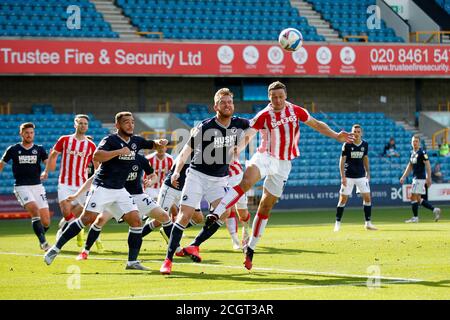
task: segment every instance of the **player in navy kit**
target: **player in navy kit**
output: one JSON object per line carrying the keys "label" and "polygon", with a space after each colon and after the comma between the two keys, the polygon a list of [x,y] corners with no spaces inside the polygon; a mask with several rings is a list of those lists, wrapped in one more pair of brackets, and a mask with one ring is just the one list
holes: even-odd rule
{"label": "player in navy kit", "polygon": [[365,230],[377,230],[371,222],[371,201],[369,181],[370,179],[370,171],[368,153],[368,143],[364,140],[362,140],[362,129],[359,124],[355,124],[352,128],[354,139],[353,143],[344,143],[342,147],[342,151],[340,159],[340,163],[341,185],[339,202],[337,207],[336,220],[334,230],[336,232],[340,230],[340,226],[345,206],[349,196],[352,194],[355,184],[357,189],[362,195],[365,218]]}
{"label": "player in navy kit", "polygon": [[50,226],[50,215],[45,190],[41,182],[41,162],[47,163],[48,156],[44,148],[40,145],[34,144],[35,128],[34,123],[24,123],[20,125],[19,131],[22,141],[7,148],[7,149],[0,161],[0,173],[6,164],[12,159],[12,169],[15,180],[14,193],[20,204],[30,213],[33,230],[39,240],[41,249],[47,251],[50,247],[46,240],[45,234]]}
{"label": "player in navy kit", "polygon": [[[129,193],[136,203],[141,216],[149,216],[153,217],[163,225],[163,229],[167,237],[170,236],[170,232],[172,227],[172,222],[167,212],[160,208],[150,196],[144,193],[143,188],[143,183],[150,185],[153,177],[156,176],[153,172],[153,168],[149,164],[148,160],[141,155],[137,154],[135,159],[132,164],[132,168],[125,184],[125,188]],[[95,221],[90,228],[84,248],[77,258],[77,260],[86,260],[88,257],[90,249],[99,236],[103,226],[114,217],[116,221],[118,216],[114,216],[106,210],[98,215]],[[84,193],[90,186],[94,177],[92,177],[73,195],[68,198],[71,201]],[[147,176],[147,181],[142,179],[144,171]],[[119,219],[119,223],[124,219]],[[145,236],[143,230],[142,237]]]}
{"label": "player in navy kit", "polygon": [[432,184],[431,177],[431,168],[427,153],[420,146],[420,138],[417,136],[413,136],[411,144],[413,149],[411,152],[410,160],[399,182],[403,184],[412,170],[413,172],[413,179],[411,191],[411,204],[413,213],[413,217],[411,219],[404,221],[407,223],[419,223],[418,212],[418,208],[419,204],[430,210],[432,210],[435,217],[436,223],[440,217],[441,209],[433,207],[429,202],[421,197],[426,194],[426,184],[429,188]]}
{"label": "player in navy kit", "polygon": [[152,149],[158,144],[163,145],[167,144],[167,140],[147,140],[133,134],[134,128],[134,119],[131,112],[119,112],[115,117],[115,125],[117,129],[117,133],[109,135],[102,140],[94,154],[94,160],[102,163],[96,174],[87,200],[82,215],[68,226],[56,243],[47,253],[44,257],[45,262],[50,265],[66,242],[77,235],[84,226],[95,221],[98,214],[108,210],[118,221],[121,217],[130,225],[128,239],[129,251],[126,269],[147,270],[137,259],[142,242],[142,227],[141,220],[136,203],[124,187],[137,153],[142,149]]}
{"label": "player in navy kit", "polygon": [[[183,147],[171,178],[172,184],[176,185],[183,167],[188,157],[194,152],[182,193],[180,211],[173,227],[165,260],[160,269],[161,274],[171,274],[172,259],[179,245],[184,230],[188,224],[203,196],[210,204],[212,208],[216,207],[226,192],[228,183],[228,172],[232,151],[238,143],[238,139],[243,135],[243,131],[249,128],[249,120],[233,116],[234,111],[233,96],[232,92],[225,87],[216,92],[214,99],[214,108],[217,116],[205,120],[195,129],[188,143]],[[194,260],[200,261],[198,246],[212,235],[224,223],[220,219],[211,224],[206,224],[190,246],[183,249],[184,253],[191,256]]]}
{"label": "player in navy kit", "polygon": [[[186,177],[186,172],[190,165],[186,163],[181,170],[179,179],[177,181],[178,183],[176,187],[171,184],[171,177],[175,168],[178,157],[174,162],[174,164],[167,174],[165,178],[164,182],[160,190],[157,200],[157,204],[167,212],[169,212],[173,205],[176,207],[176,212],[178,212],[178,208],[180,203],[182,190],[184,186]],[[204,220],[202,212],[199,208],[201,204],[199,204],[195,211],[186,228],[202,223]],[[143,237],[144,237],[162,224],[158,221],[154,219],[147,222],[144,226],[143,233]],[[184,252],[177,248],[176,256],[184,256]],[[161,233],[166,241],[168,242],[170,239],[165,237],[165,233]],[[176,220],[176,216],[171,218]]]}

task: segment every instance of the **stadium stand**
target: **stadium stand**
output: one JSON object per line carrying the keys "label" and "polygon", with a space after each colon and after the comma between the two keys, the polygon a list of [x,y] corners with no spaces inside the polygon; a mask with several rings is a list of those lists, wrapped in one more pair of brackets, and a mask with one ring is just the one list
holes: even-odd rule
{"label": "stadium stand", "polygon": [[[381,20],[381,28],[379,29],[370,30],[367,25],[367,21],[369,16],[367,13],[368,6],[377,4],[375,0],[362,0],[358,1],[348,0],[305,0],[313,5],[313,8],[322,15],[322,18],[328,21],[334,29],[338,31],[341,37],[350,36],[367,36],[369,42],[404,42],[402,38],[397,36],[392,28],[388,28],[384,20]],[[356,38],[349,38],[348,41],[360,41]]]}
{"label": "stadium stand", "polygon": [[450,14],[450,0],[434,0],[449,14]]}
{"label": "stadium stand", "polygon": [[[87,0],[37,0],[33,1],[23,0],[0,0],[0,37],[70,37],[109,38],[119,38],[118,34],[112,31],[110,24],[103,19],[103,15],[95,9],[95,5]],[[72,12],[67,13],[67,8],[74,5],[80,8],[81,20],[80,29],[69,29],[67,26],[67,21]]]}
{"label": "stadium stand", "polygon": [[[170,39],[230,40],[274,40],[278,39],[279,32],[284,29],[287,25],[298,28],[302,33],[305,41],[325,41],[324,37],[317,34],[316,28],[310,25],[305,17],[300,16],[298,10],[292,7],[289,0],[278,0],[275,6],[271,0],[234,0],[224,1],[202,0],[117,0],[116,4],[122,8],[124,13],[141,32],[162,32],[164,37]],[[160,36],[153,34],[146,34],[147,38],[156,38]]]}
{"label": "stadium stand", "polygon": [[[33,114],[20,114],[0,115],[0,129],[3,133],[0,136],[0,151],[2,155],[7,147],[13,144],[20,142],[20,138],[18,134],[18,129],[21,123],[26,122],[32,122],[36,125],[35,134],[35,143],[43,145],[48,153],[60,136],[73,133],[73,124],[74,114],[55,114],[52,112],[53,108],[51,105],[33,105]],[[96,145],[105,135],[109,134],[109,130],[102,127],[102,123],[89,113],[90,119],[88,135],[92,136]],[[0,182],[0,194],[11,194],[13,190],[14,181],[11,167],[11,163],[5,166]],[[44,184],[47,192],[56,192],[57,190],[59,169],[60,165],[58,160],[55,172],[50,172],[48,180]]]}
{"label": "stadium stand", "polygon": [[[364,139],[369,142],[369,156],[371,168],[371,184],[397,184],[400,177],[409,160],[411,147],[411,138],[414,133],[405,129],[381,113],[311,113],[316,119],[325,121],[333,129],[337,131],[350,129],[353,124],[360,123],[364,130]],[[301,125],[300,151],[302,155],[293,161],[293,166],[287,186],[302,186],[339,185],[341,180],[338,168],[341,149],[342,145],[321,135],[306,125]],[[191,104],[187,106],[187,112],[176,115],[189,126],[193,126],[203,119],[214,116],[208,109],[207,105],[195,105]],[[387,158],[382,156],[384,146],[391,136],[395,137],[397,148],[401,156],[397,158]],[[442,170],[445,176],[450,175],[450,157],[433,158],[433,162],[439,161],[442,165]],[[236,113],[235,115],[251,119],[255,113]],[[266,106],[255,105],[252,111],[257,112]]]}

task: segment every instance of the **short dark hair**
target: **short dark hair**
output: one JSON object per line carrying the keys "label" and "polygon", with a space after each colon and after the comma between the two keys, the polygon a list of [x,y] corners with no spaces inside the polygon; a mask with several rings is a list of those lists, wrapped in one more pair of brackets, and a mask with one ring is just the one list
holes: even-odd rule
{"label": "short dark hair", "polygon": [[279,89],[283,89],[287,95],[287,90],[286,85],[285,85],[281,82],[280,81],[276,81],[276,82],[271,83],[268,88],[268,93],[270,93],[270,91]]}
{"label": "short dark hair", "polygon": [[121,122],[119,121],[123,118],[121,117],[128,116],[132,116],[132,113],[128,111],[124,111],[117,113],[115,116],[115,123]]}
{"label": "short dark hair", "polygon": [[35,127],[34,123],[30,122],[25,122],[27,123],[22,123],[19,128],[19,133],[21,133],[26,129],[31,128],[35,129]]}

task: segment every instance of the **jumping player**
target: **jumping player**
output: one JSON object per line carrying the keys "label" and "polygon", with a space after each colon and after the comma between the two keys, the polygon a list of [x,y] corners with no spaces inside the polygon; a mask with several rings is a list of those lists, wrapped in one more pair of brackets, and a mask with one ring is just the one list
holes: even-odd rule
{"label": "jumping player", "polygon": [[300,155],[298,146],[300,134],[299,127],[299,120],[315,130],[340,142],[353,142],[353,134],[342,131],[338,133],[333,130],[326,124],[313,118],[306,109],[286,101],[287,95],[287,90],[284,84],[278,81],[268,85],[268,97],[270,102],[266,108],[261,111],[250,121],[251,127],[246,133],[245,139],[241,141],[237,149],[238,154],[244,149],[246,145],[259,131],[261,135],[261,143],[257,151],[252,157],[244,173],[243,179],[239,185],[230,189],[214,211],[215,217],[220,217],[239,200],[239,198],[260,180],[264,177],[263,193],[256,216],[253,221],[252,234],[245,255],[244,265],[249,271],[252,267],[252,261],[255,248],[263,233],[268,221],[271,209],[281,196],[291,169],[291,160]]}
{"label": "jumping player", "polygon": [[399,182],[403,184],[412,170],[413,172],[413,178],[411,192],[411,204],[413,213],[413,217],[405,221],[407,223],[419,223],[418,210],[419,204],[433,212],[436,223],[440,218],[441,209],[433,206],[433,205],[421,197],[426,194],[425,186],[430,187],[432,183],[431,176],[431,168],[427,153],[420,146],[420,140],[419,136],[413,136],[411,142],[412,148],[410,160]]}
{"label": "jumping player", "polygon": [[45,235],[50,225],[50,214],[45,189],[41,182],[41,162],[47,165],[48,156],[43,146],[34,144],[35,130],[35,125],[30,122],[26,123],[22,123],[19,128],[19,133],[21,137],[21,142],[8,147],[0,161],[0,172],[2,172],[6,163],[12,160],[12,169],[15,181],[14,189],[14,193],[21,206],[29,212],[31,216],[33,230],[39,241],[40,248],[47,252],[50,247],[46,239]]}
{"label": "jumping player", "polygon": [[371,222],[371,199],[369,182],[370,178],[370,173],[368,153],[368,142],[362,139],[362,128],[358,123],[352,126],[352,132],[355,138],[354,143],[344,143],[342,147],[342,151],[340,159],[340,165],[341,183],[339,203],[337,207],[336,220],[334,230],[336,232],[340,230],[341,220],[343,215],[344,209],[349,197],[352,194],[355,184],[357,189],[362,194],[365,219],[365,230],[378,230]]}

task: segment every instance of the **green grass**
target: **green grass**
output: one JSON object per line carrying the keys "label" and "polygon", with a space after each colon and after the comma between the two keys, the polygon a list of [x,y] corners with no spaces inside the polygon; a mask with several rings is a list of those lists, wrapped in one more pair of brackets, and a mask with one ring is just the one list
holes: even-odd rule
{"label": "green grass", "polygon": [[[158,232],[152,233],[144,240],[140,258],[153,271],[149,272],[129,271],[124,269],[127,253],[127,227],[110,222],[104,229],[102,236],[106,253],[97,254],[94,247],[89,260],[80,262],[74,259],[79,250],[74,239],[67,244],[51,266],[45,265],[37,242],[28,220],[0,221],[0,299],[125,299],[129,298],[170,300],[207,299],[270,299],[450,299],[450,222],[447,217],[448,207],[443,209],[444,219],[437,223],[433,221],[431,212],[421,208],[421,223],[406,225],[403,221],[411,216],[409,208],[386,209],[374,208],[373,216],[374,224],[381,230],[373,232],[363,230],[363,209],[346,209],[340,233],[333,233],[334,211],[274,212],[257,249],[254,259],[254,269],[250,272],[243,268],[243,254],[232,250],[228,231],[224,227],[211,239],[202,246],[203,263],[195,264],[186,258],[175,258],[172,276],[161,276],[158,270],[164,258],[166,246]],[[370,268],[379,268],[381,279],[378,287],[366,286]],[[187,244],[199,231],[199,227],[186,230],[182,244]],[[55,220],[48,236],[50,243],[55,240]],[[68,283],[75,283],[79,279],[79,288],[70,289]],[[79,270],[79,277],[73,270]]]}

